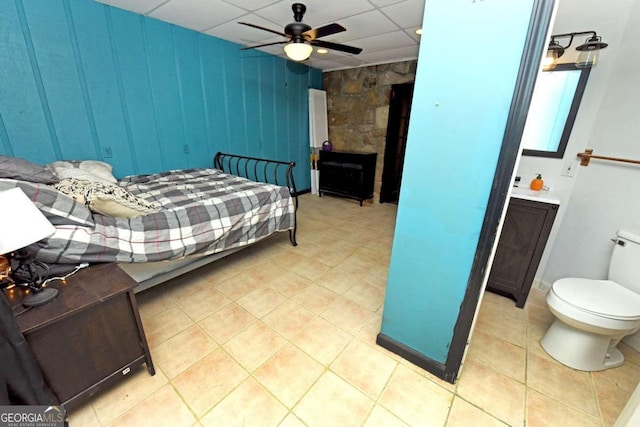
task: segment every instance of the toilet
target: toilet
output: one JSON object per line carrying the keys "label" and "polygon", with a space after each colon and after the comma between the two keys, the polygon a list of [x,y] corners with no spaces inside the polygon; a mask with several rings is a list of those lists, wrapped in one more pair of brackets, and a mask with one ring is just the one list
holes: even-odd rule
{"label": "toilet", "polygon": [[580,278],[567,278],[556,280],[545,298],[549,308],[556,318],[542,338],[540,342],[545,351],[560,363],[575,369],[585,371],[597,371],[617,367],[623,364],[624,356],[616,347],[622,338],[634,333],[640,329],[640,234],[619,229],[609,264],[608,280],[596,280]]}

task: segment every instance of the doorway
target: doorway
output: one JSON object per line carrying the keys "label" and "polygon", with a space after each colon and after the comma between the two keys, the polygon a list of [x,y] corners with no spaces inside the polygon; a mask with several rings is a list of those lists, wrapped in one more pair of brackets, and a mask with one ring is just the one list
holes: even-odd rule
{"label": "doorway", "polygon": [[414,82],[408,83],[394,84],[391,89],[386,141],[380,196],[380,203],[398,203],[402,176],[406,143],[408,131],[412,97],[413,96]]}

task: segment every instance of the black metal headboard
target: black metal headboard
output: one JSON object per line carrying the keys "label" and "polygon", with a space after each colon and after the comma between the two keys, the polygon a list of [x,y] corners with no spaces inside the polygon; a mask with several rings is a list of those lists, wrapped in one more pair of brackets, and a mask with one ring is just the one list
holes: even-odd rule
{"label": "black metal headboard", "polygon": [[[218,169],[225,173],[234,175],[249,179],[253,181],[273,184],[281,186],[286,186],[294,199],[295,209],[297,213],[298,205],[298,196],[293,173],[295,162],[290,162],[244,156],[218,152],[214,158],[214,168]],[[295,224],[293,230],[289,230],[291,243],[295,246],[297,245],[296,239],[297,221],[296,213],[294,213]]]}

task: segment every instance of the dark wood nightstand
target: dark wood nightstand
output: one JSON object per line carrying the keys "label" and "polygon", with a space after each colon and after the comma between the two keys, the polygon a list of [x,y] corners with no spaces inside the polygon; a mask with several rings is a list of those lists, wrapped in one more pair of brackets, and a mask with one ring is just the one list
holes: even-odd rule
{"label": "dark wood nightstand", "polygon": [[21,302],[25,294],[23,288],[15,287],[4,292],[17,315],[16,320],[19,327],[39,363],[46,382],[66,409],[73,408],[145,362],[151,376],[155,373],[133,290],[137,284],[115,264],[101,264],[81,270],[67,279],[65,284],[55,281],[50,284],[60,292],[56,299],[44,305],[24,311]]}

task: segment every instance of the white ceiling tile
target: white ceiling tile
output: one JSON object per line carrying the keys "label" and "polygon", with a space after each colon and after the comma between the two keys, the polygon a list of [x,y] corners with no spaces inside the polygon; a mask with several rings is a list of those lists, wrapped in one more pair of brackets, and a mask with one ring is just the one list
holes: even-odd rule
{"label": "white ceiling tile", "polygon": [[[382,33],[389,32],[399,29],[397,25],[390,20],[378,10],[374,10],[368,12],[342,19],[340,19],[338,23],[345,27],[347,31],[342,33],[338,33],[334,37],[344,41],[354,40]],[[328,37],[323,40],[332,41]]]}
{"label": "white ceiling tile", "polygon": [[[339,19],[372,10],[373,6],[366,0],[317,0],[304,3],[307,8],[302,21],[311,27],[315,27],[337,21]],[[289,23],[294,22],[293,14],[290,2],[279,2],[258,11],[257,14],[265,18],[274,22],[280,22],[283,27]]]}
{"label": "white ceiling tile", "polygon": [[421,26],[422,24],[424,9],[424,0],[407,0],[387,7],[382,8],[382,12],[402,28],[417,27]]}
{"label": "white ceiling tile", "polygon": [[378,51],[360,55],[362,60],[367,64],[371,64],[403,61],[418,58],[419,45],[398,48],[397,49]]}
{"label": "white ceiling tile", "polygon": [[405,0],[370,0],[370,1],[374,6],[378,7],[382,7],[397,3],[404,1]]}
{"label": "white ceiling tile", "polygon": [[241,44],[251,44],[264,43],[281,40],[285,39],[269,32],[260,30],[249,26],[239,24],[238,22],[246,22],[257,25],[277,31],[283,31],[277,25],[254,14],[247,14],[225,23],[208,29],[204,33],[227,40],[232,40]]}
{"label": "white ceiling tile", "polygon": [[364,53],[380,51],[416,45],[417,43],[402,30],[398,30],[390,33],[382,34],[361,39],[350,42],[352,44],[362,48]]}
{"label": "white ceiling tile", "polygon": [[149,16],[181,26],[201,31],[239,17],[247,13],[246,11],[219,0],[171,0],[151,12]]}
{"label": "white ceiling tile", "polygon": [[123,9],[140,14],[145,14],[147,13],[166,1],[167,0],[138,0],[134,1],[130,0],[96,0],[96,1],[112,6]]}
{"label": "white ceiling tile", "polygon": [[233,5],[244,9],[248,11],[254,11],[275,3],[289,3],[287,2],[283,2],[279,0],[223,0],[226,2]]}

